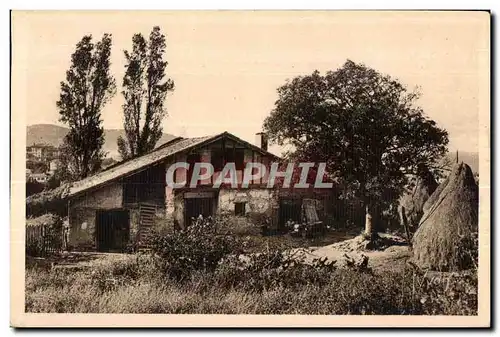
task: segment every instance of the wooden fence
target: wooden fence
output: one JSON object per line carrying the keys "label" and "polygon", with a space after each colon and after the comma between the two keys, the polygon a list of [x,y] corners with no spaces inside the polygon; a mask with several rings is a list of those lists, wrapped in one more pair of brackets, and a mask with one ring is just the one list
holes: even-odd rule
{"label": "wooden fence", "polygon": [[42,225],[30,226],[26,226],[26,240],[25,244],[26,250],[26,254],[32,256],[45,256],[60,252],[63,248],[63,232],[58,230],[54,230],[50,225],[40,224]]}

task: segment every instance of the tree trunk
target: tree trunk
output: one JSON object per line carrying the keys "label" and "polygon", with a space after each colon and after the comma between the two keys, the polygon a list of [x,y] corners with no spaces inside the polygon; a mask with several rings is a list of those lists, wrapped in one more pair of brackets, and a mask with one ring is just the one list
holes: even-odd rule
{"label": "tree trunk", "polygon": [[412,247],[410,230],[409,229],[408,224],[405,207],[402,207],[401,210],[401,218],[402,224],[404,227],[405,232],[407,237],[408,247],[409,245],[409,250],[412,251]]}
{"label": "tree trunk", "polygon": [[373,232],[372,214],[371,209],[371,205],[368,203],[366,203],[365,208],[365,235],[366,237],[371,239],[373,236],[374,230]]}

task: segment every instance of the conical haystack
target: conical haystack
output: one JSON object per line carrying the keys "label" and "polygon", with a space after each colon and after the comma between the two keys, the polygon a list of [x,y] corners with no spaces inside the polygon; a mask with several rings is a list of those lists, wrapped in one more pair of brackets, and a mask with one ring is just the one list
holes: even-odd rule
{"label": "conical haystack", "polygon": [[422,216],[423,216],[424,212],[423,208],[425,203],[436,189],[438,185],[432,174],[427,169],[416,179],[415,186],[410,190],[405,192],[399,200],[399,207],[398,209],[401,222],[403,222],[403,213],[410,228],[416,229]]}
{"label": "conical haystack", "polygon": [[450,180],[451,174],[441,183],[440,183],[434,191],[426,201],[423,206],[423,211],[424,213],[428,211],[435,203],[439,197],[441,193],[445,188],[448,184]]}
{"label": "conical haystack", "polygon": [[471,250],[471,242],[478,228],[478,188],[476,184],[470,167],[463,163],[455,165],[450,175],[428,200],[434,199],[435,201],[429,209],[424,213],[413,239],[414,262],[422,268],[445,271],[467,269],[471,266],[475,252]]}

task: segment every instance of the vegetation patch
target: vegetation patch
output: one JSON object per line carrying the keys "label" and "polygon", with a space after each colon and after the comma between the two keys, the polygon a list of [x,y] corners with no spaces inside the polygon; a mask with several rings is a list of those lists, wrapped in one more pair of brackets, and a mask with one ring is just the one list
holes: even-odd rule
{"label": "vegetation patch", "polygon": [[411,265],[381,272],[370,268],[369,264],[356,264],[340,268],[335,261],[316,259],[307,262],[279,249],[270,249],[257,254],[241,255],[238,241],[230,236],[213,236],[206,234],[212,229],[212,224],[201,221],[194,224],[192,230],[184,232],[175,232],[154,238],[152,252],[120,255],[120,259],[104,259],[92,261],[83,268],[73,268],[69,265],[29,264],[26,273],[26,312],[116,313],[231,314],[378,314],[424,315],[428,314],[457,315],[477,315],[477,278],[474,272],[465,277],[442,274],[432,277]]}

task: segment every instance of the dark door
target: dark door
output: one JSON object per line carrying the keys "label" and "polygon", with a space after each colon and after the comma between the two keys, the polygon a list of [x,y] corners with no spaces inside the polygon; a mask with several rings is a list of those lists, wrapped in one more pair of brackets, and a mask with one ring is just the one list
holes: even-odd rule
{"label": "dark door", "polygon": [[301,220],[301,200],[293,198],[280,198],[279,215],[279,229],[283,229],[285,227],[285,223],[290,220],[300,224]]}
{"label": "dark door", "polygon": [[213,215],[213,207],[214,199],[207,197],[205,198],[189,198],[185,199],[185,223],[188,227],[192,222],[192,218],[197,218],[201,215],[205,218]]}
{"label": "dark door", "polygon": [[113,210],[111,211],[98,211],[96,217],[96,232],[97,250],[102,252],[113,251],[119,251],[123,250],[129,241],[129,232],[130,228],[129,219],[129,212],[125,210]]}

